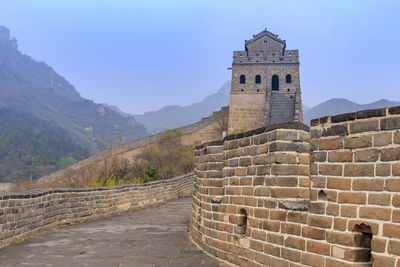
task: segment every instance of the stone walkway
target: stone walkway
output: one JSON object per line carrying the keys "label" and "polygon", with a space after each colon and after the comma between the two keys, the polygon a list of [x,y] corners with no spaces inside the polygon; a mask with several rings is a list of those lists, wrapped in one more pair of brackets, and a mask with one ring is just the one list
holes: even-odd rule
{"label": "stone walkway", "polygon": [[122,215],[102,219],[92,222],[73,225],[60,228],[46,232],[36,236],[0,249],[0,266],[80,266],[115,267],[132,266],[136,267],[147,266],[227,266],[207,256],[188,240],[187,231],[191,208],[191,198],[182,198],[157,206],[141,210],[132,211]]}

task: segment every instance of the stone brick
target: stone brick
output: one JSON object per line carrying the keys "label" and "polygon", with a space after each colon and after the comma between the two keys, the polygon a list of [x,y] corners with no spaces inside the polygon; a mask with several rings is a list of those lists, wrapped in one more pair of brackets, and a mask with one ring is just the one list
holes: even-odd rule
{"label": "stone brick", "polygon": [[391,209],[384,208],[368,207],[360,207],[360,209],[359,214],[360,218],[364,218],[380,220],[385,220],[387,221],[391,219]]}
{"label": "stone brick", "polygon": [[304,224],[307,223],[308,213],[304,212],[292,211],[288,211],[287,216],[287,220],[288,222],[292,222]]}
{"label": "stone brick", "polygon": [[301,164],[310,165],[311,159],[310,160],[310,155],[308,154],[303,154],[301,155],[297,155],[297,164]]}
{"label": "stone brick", "polygon": [[309,238],[317,240],[325,240],[325,238],[326,230],[324,229],[319,228],[315,227],[308,227],[308,226],[302,228],[302,236],[306,238]]}
{"label": "stone brick", "polygon": [[313,152],[312,155],[311,161],[314,162],[325,162],[327,158],[327,152]]}
{"label": "stone brick", "polygon": [[331,151],[333,152],[329,152],[328,157],[328,161],[331,162],[352,162],[353,154],[351,151]]}
{"label": "stone brick", "polygon": [[325,203],[313,202],[311,204],[310,202],[310,207],[309,209],[310,213],[319,214],[325,214],[325,205],[326,205]]}
{"label": "stone brick", "polygon": [[330,253],[330,245],[324,242],[315,241],[311,240],[308,240],[307,243],[307,249],[305,249],[309,252],[315,253],[321,255],[329,255]]}
{"label": "stone brick", "polygon": [[355,179],[354,181],[353,179],[352,189],[356,191],[382,191],[384,187],[384,180],[380,179]]}
{"label": "stone brick", "polygon": [[383,236],[389,237],[392,238],[396,238],[400,239],[400,225],[388,224],[384,224],[383,227]]}
{"label": "stone brick", "polygon": [[319,267],[324,266],[325,258],[322,256],[317,255],[308,253],[302,253],[301,258],[301,263],[308,266]]}
{"label": "stone brick", "polygon": [[344,166],[344,176],[353,177],[357,177],[374,176],[374,165],[372,164],[349,164]]}
{"label": "stone brick", "polygon": [[304,251],[305,249],[305,245],[306,243],[304,239],[298,237],[288,236],[285,240],[285,247],[293,248]]}
{"label": "stone brick", "polygon": [[282,248],[281,251],[281,257],[288,260],[296,262],[300,262],[300,255],[301,255],[299,251],[294,250],[285,248]]}
{"label": "stone brick", "polygon": [[357,206],[341,206],[341,211],[340,213],[341,217],[346,217],[353,218],[357,217]]}
{"label": "stone brick", "polygon": [[376,149],[371,149],[367,150],[355,151],[355,162],[374,162],[378,160],[379,158],[379,151]]}
{"label": "stone brick", "polygon": [[386,240],[382,239],[379,239],[375,237],[371,240],[371,247],[372,251],[377,252],[384,253],[386,250]]}
{"label": "stone brick", "polygon": [[400,164],[393,164],[392,167],[392,172],[393,176],[400,176]]}
{"label": "stone brick", "polygon": [[287,234],[300,236],[301,234],[301,226],[298,224],[286,223],[282,223],[281,226],[281,233]]}
{"label": "stone brick", "polygon": [[277,177],[276,180],[276,185],[278,186],[293,187],[297,187],[298,183],[298,178],[296,177]]}
{"label": "stone brick", "polygon": [[328,164],[320,164],[319,167],[319,174],[323,175],[327,175],[340,176],[342,175],[343,166],[342,165]]}
{"label": "stone brick", "polygon": [[343,148],[343,139],[339,138],[329,138],[325,139],[320,139],[318,142],[318,146],[320,150],[336,150],[342,148]]}
{"label": "stone brick", "polygon": [[252,238],[264,241],[266,240],[266,233],[267,232],[263,231],[252,230],[251,232],[251,236]]}
{"label": "stone brick", "polygon": [[396,194],[397,195],[393,195],[392,201],[392,205],[395,207],[400,207],[400,195]]}
{"label": "stone brick", "polygon": [[340,178],[328,177],[327,180],[327,188],[336,189],[346,190],[350,190],[351,188],[351,179],[344,178]]}
{"label": "stone brick", "polygon": [[379,120],[377,119],[373,119],[371,120],[359,121],[353,122],[355,123],[350,124],[350,132],[353,133],[358,133],[372,131],[378,131],[379,129]]}
{"label": "stone brick", "polygon": [[400,147],[398,148],[391,148],[383,149],[380,151],[381,155],[381,161],[393,161],[400,160]]}
{"label": "stone brick", "polygon": [[391,174],[391,165],[389,164],[376,164],[376,176],[390,176]]}
{"label": "stone brick", "polygon": [[287,211],[277,210],[271,210],[270,213],[270,219],[273,220],[286,221]]}
{"label": "stone brick", "polygon": [[345,231],[347,227],[347,220],[342,218],[334,218],[334,227],[332,227],[336,230],[343,231]]}
{"label": "stone brick", "polygon": [[400,192],[400,179],[387,179],[385,183],[385,190],[387,191],[396,192]]}
{"label": "stone brick", "polygon": [[388,145],[392,143],[392,133],[379,133],[374,135],[374,146],[376,147],[380,146],[384,146]]}
{"label": "stone brick", "polygon": [[400,117],[392,117],[390,118],[385,118],[381,119],[381,124],[380,126],[381,130],[395,130],[400,129]]}
{"label": "stone brick", "polygon": [[331,217],[326,217],[314,215],[310,215],[309,218],[309,222],[310,226],[320,227],[321,228],[331,228],[332,224],[332,220],[333,221]]}
{"label": "stone brick", "polygon": [[258,241],[252,240],[250,240],[250,248],[255,250],[258,251],[263,251],[263,243]]}
{"label": "stone brick", "polygon": [[346,137],[344,140],[344,148],[354,149],[356,148],[360,148],[371,147],[372,145],[372,136],[370,135],[363,135],[365,136],[350,137]]}
{"label": "stone brick", "polygon": [[392,222],[399,223],[400,223],[400,210],[393,210],[392,213]]}
{"label": "stone brick", "polygon": [[254,190],[254,195],[257,196],[262,196],[266,197],[271,195],[271,189],[268,187],[256,187]]}
{"label": "stone brick", "polygon": [[368,199],[368,204],[377,205],[388,206],[390,205],[390,201],[391,197],[389,194],[376,193],[378,194],[369,194]]}
{"label": "stone brick", "polygon": [[345,246],[353,246],[353,240],[354,238],[352,234],[350,233],[344,233],[335,231],[331,231],[326,233],[326,241],[329,243],[333,244],[337,244]]}
{"label": "stone brick", "polygon": [[393,257],[385,256],[375,255],[374,254],[373,259],[374,266],[393,267],[395,266],[395,258]]}
{"label": "stone brick", "polygon": [[325,128],[323,129],[322,136],[344,136],[348,134],[348,130],[347,125],[332,125]]}
{"label": "stone brick", "polygon": [[293,175],[308,176],[310,171],[308,166],[302,165],[273,165],[271,169],[271,174],[274,175]]}
{"label": "stone brick", "polygon": [[338,196],[338,202],[341,203],[360,204],[366,204],[366,194],[364,193],[343,192],[342,192],[340,192]]}
{"label": "stone brick", "polygon": [[283,235],[279,234],[272,233],[268,233],[267,236],[267,242],[270,243],[276,244],[278,245],[282,245],[284,244],[284,240]]}
{"label": "stone brick", "polygon": [[256,208],[258,209],[254,209],[254,217],[264,219],[268,219],[269,217],[269,210],[267,209]]}
{"label": "stone brick", "polygon": [[389,240],[388,247],[388,253],[391,253],[389,254],[400,256],[400,241],[394,240]]}
{"label": "stone brick", "polygon": [[400,144],[400,132],[398,131],[394,132],[393,135],[394,143],[399,144]]}
{"label": "stone brick", "polygon": [[236,168],[235,171],[235,176],[246,176],[247,174],[247,168]]}
{"label": "stone brick", "polygon": [[333,204],[328,204],[326,208],[326,214],[329,215],[338,216],[339,214],[339,205]]}

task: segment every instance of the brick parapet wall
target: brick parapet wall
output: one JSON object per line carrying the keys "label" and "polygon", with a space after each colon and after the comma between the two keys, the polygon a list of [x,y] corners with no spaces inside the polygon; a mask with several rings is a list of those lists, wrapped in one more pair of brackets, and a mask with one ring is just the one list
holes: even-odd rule
{"label": "brick parapet wall", "polygon": [[[299,124],[296,130],[295,124],[277,125],[227,137],[223,141],[199,146],[196,153],[197,171],[191,223],[191,234],[194,240],[207,251],[221,258],[242,266],[400,266],[400,106],[325,117],[312,121],[311,136],[306,127]],[[216,155],[218,164],[213,164]],[[212,169],[218,165],[219,170]]]}
{"label": "brick parapet wall", "polygon": [[167,180],[163,180],[142,184],[118,186],[114,187],[87,188],[67,189],[43,189],[14,193],[0,193],[0,247],[5,246],[14,241],[43,230],[49,229],[60,225],[83,222],[97,219],[103,217],[112,216],[129,210],[141,208],[181,197],[190,196],[193,192],[193,186],[194,174],[188,174]]}

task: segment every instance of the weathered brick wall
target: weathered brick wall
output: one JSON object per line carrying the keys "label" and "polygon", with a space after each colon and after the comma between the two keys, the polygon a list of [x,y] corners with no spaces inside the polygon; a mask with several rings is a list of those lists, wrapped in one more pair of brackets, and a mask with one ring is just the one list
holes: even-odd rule
{"label": "weathered brick wall", "polygon": [[312,121],[311,138],[305,125],[295,123],[247,132],[241,135],[229,136],[222,142],[198,147],[196,154],[197,165],[191,224],[191,234],[194,240],[207,251],[219,257],[243,266],[400,266],[400,106],[325,117]]}
{"label": "weathered brick wall", "polygon": [[[311,178],[312,182],[310,212],[322,223],[317,227],[321,234],[319,244],[326,247],[326,255],[330,256],[328,262],[333,264],[359,262],[369,262],[372,255],[374,266],[396,266],[400,265],[400,168],[400,107],[393,107],[325,117],[312,121],[311,141],[313,150],[313,162],[311,166]],[[327,225],[322,225],[323,220]]]}
{"label": "weathered brick wall", "polygon": [[219,257],[243,266],[256,263],[270,265],[284,261],[279,258],[283,257],[290,258],[295,257],[290,249],[285,249],[284,244],[300,245],[296,237],[301,235],[301,223],[305,223],[302,210],[308,209],[310,190],[309,186],[310,144],[309,127],[299,123],[288,123],[259,129],[234,136],[229,136],[222,142],[216,142],[198,147],[196,153],[195,191],[193,201],[193,211],[191,221],[191,234],[194,240],[207,251]]}
{"label": "weathered brick wall", "polygon": [[7,245],[12,242],[39,231],[65,224],[76,223],[97,219],[101,217],[112,216],[129,210],[141,208],[163,202],[169,200],[192,195],[194,174],[188,174],[171,179],[158,181],[142,184],[111,187],[67,189],[44,189],[15,193],[0,193],[0,247]]}

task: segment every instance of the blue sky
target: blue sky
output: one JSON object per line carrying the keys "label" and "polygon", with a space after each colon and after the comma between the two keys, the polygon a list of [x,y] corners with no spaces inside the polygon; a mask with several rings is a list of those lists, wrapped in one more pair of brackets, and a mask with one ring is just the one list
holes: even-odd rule
{"label": "blue sky", "polygon": [[139,1],[129,0],[2,0],[0,12],[0,24],[10,28],[12,36],[18,39],[20,49],[35,59],[46,62],[73,84],[82,95],[97,102],[104,102],[118,106],[126,112],[139,113],[160,108],[170,104],[186,105],[198,101],[217,90],[232,75],[227,69],[231,64],[233,51],[243,49],[245,39],[249,39],[266,27],[287,41],[287,49],[300,49],[300,69],[303,103],[312,106],[332,98],[344,97],[359,103],[367,103],[383,98],[400,101],[400,28],[400,1],[390,0],[337,0],[333,1],[315,0],[272,1],[266,0],[180,0]]}

